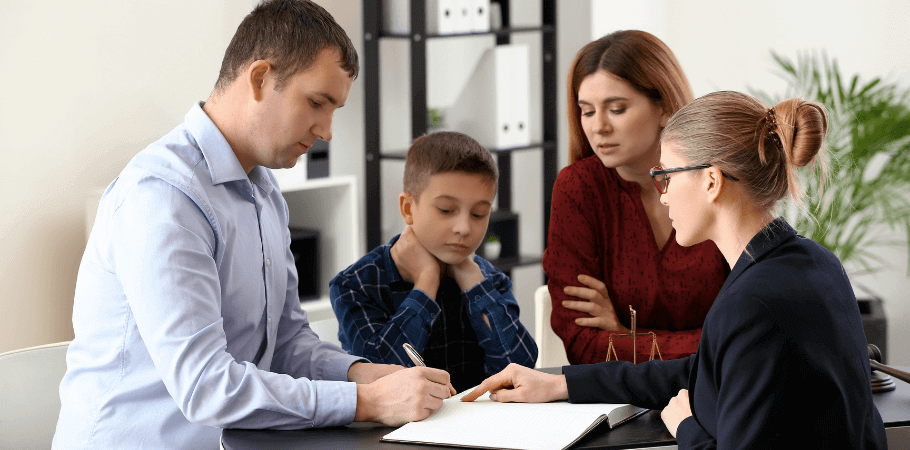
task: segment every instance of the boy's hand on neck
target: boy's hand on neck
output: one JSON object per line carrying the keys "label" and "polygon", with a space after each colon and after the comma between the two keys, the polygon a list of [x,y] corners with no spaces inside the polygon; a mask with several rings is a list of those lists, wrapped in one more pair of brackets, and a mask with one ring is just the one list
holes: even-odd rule
{"label": "boy's hand on neck", "polygon": [[418,240],[410,226],[406,226],[398,240],[391,249],[392,258],[403,280],[413,283],[415,289],[420,289],[435,301],[443,269],[442,263],[425,248]]}
{"label": "boy's hand on neck", "polygon": [[484,280],[484,276],[481,271],[478,265],[474,260],[474,255],[472,254],[457,264],[449,264],[447,270],[447,275],[455,279],[461,291],[467,291]]}
{"label": "boy's hand on neck", "polygon": [[[474,260],[474,254],[472,254],[458,264],[450,264],[447,268],[447,273],[451,278],[455,279],[459,287],[462,292],[469,290],[484,280],[485,278],[478,265]],[[485,314],[480,316],[489,329],[492,329],[489,319]]]}

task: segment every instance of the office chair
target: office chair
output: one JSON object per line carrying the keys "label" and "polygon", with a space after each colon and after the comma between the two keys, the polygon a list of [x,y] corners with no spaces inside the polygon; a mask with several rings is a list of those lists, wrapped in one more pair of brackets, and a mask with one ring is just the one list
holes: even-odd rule
{"label": "office chair", "polygon": [[70,342],[62,342],[16,350],[0,354],[0,447],[20,450],[50,450],[61,406],[59,392],[59,386],[66,369],[66,353]]}
{"label": "office chair", "polygon": [[552,304],[547,285],[543,285],[535,291],[535,338],[538,348],[538,357],[535,368],[556,367],[560,367],[564,365],[569,365],[562,340],[553,331],[551,327],[550,320],[552,309]]}

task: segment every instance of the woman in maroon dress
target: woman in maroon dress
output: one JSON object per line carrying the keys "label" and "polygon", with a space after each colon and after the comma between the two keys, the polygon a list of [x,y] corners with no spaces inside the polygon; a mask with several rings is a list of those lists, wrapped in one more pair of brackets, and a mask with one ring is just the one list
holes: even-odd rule
{"label": "woman in maroon dress", "polygon": [[[612,333],[628,333],[631,326],[630,306],[637,311],[637,333],[656,332],[662,359],[674,359],[688,356],[696,351],[705,317],[729,270],[716,246],[709,241],[687,248],[677,245],[666,205],[661,204],[648,171],[660,161],[659,135],[671,115],[694,98],[686,78],[670,49],[653,35],[640,31],[617,31],[588,44],[579,51],[569,71],[567,91],[569,130],[569,165],[560,172],[554,187],[547,245],[543,263],[553,304],[551,326],[564,343],[570,364],[602,362],[607,358],[609,338]],[[618,359],[633,361],[631,338],[614,338]],[[651,351],[651,339],[639,337],[636,361],[647,361]]]}

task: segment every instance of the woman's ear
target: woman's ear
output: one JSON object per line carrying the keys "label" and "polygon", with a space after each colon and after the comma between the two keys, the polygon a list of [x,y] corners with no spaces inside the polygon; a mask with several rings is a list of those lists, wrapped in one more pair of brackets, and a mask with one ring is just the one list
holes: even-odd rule
{"label": "woman's ear", "polygon": [[667,124],[669,119],[672,115],[669,111],[664,108],[662,108],[663,112],[660,118],[659,124],[661,128],[665,128]]}
{"label": "woman's ear", "polygon": [[704,168],[706,175],[703,187],[707,195],[707,198],[710,203],[715,203],[719,198],[725,186],[726,179],[723,176],[721,170],[713,166],[705,169]]}
{"label": "woman's ear", "polygon": [[402,217],[407,225],[413,225],[413,207],[415,203],[414,198],[409,194],[403,191],[399,196],[399,201],[400,213]]}
{"label": "woman's ear", "polygon": [[262,100],[263,92],[265,89],[266,81],[268,77],[274,74],[274,73],[269,62],[265,60],[257,60],[252,63],[246,72],[248,82],[255,101],[259,101]]}

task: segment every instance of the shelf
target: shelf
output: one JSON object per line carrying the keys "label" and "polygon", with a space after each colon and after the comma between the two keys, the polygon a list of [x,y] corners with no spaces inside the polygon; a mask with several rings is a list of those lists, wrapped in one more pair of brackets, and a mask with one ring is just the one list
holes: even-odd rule
{"label": "shelf", "polygon": [[301,300],[300,303],[301,308],[307,312],[307,317],[309,322],[313,322],[336,317],[335,316],[331,304],[329,296],[323,296],[317,299],[311,299]]}
{"label": "shelf", "polygon": [[[380,42],[382,38],[406,41],[409,48],[409,61],[411,101],[411,140],[427,133],[427,88],[429,83],[427,69],[427,57],[433,46],[427,45],[430,39],[488,36],[495,37],[495,45],[509,45],[513,34],[522,33],[540,33],[540,71],[541,75],[540,124],[529,124],[540,131],[537,142],[525,146],[488,150],[496,156],[500,176],[497,197],[497,208],[510,211],[512,203],[512,152],[541,149],[540,161],[542,166],[542,216],[543,231],[548,227],[552,192],[558,172],[557,147],[557,96],[559,81],[557,77],[556,14],[556,0],[541,0],[541,25],[512,27],[510,5],[517,8],[516,1],[497,1],[502,7],[502,28],[483,32],[468,32],[440,35],[437,29],[427,34],[426,2],[422,0],[409,0],[409,20],[411,32],[391,33],[382,30],[382,2],[363,0],[363,64],[361,77],[364,81],[365,171],[365,213],[367,226],[365,231],[367,247],[373,248],[384,243],[382,236],[383,197],[382,192],[382,160],[406,160],[406,149],[381,149],[380,98]],[[520,266],[540,264],[540,257],[521,256],[499,262],[505,270]],[[541,237],[545,249],[547,236],[545,231]],[[472,41],[465,38],[462,43],[470,46]]]}
{"label": "shelf", "polygon": [[[556,142],[535,142],[525,146],[506,148],[488,148],[489,151],[494,154],[516,152],[521,151],[542,149],[549,150],[556,150]],[[380,159],[405,160],[406,158],[406,154],[407,150],[396,150],[394,151],[380,153]]]}
{"label": "shelf", "polygon": [[506,258],[502,258],[488,261],[500,270],[507,273],[512,271],[515,268],[542,264],[542,256],[520,255],[521,256]]}
{"label": "shelf", "polygon": [[361,243],[364,232],[360,220],[360,209],[357,204],[357,194],[360,190],[357,178],[351,175],[313,179],[297,183],[281,185],[281,191],[288,205],[289,226],[317,230],[319,231],[317,266],[318,276],[318,293],[327,300],[329,281],[339,272],[355,262],[363,255],[363,249]]}
{"label": "shelf", "polygon": [[350,185],[355,178],[352,176],[332,176],[330,177],[308,179],[302,182],[284,183],[279,182],[279,186],[282,193],[290,193],[314,189],[332,188]]}
{"label": "shelf", "polygon": [[[507,36],[516,33],[525,33],[536,32],[551,33],[555,32],[555,26],[548,26],[538,27],[506,27],[494,30],[483,32],[471,32],[444,34],[426,34],[425,39],[431,39],[457,37],[490,35],[491,36]],[[400,39],[410,39],[417,36],[412,33],[403,34],[397,33],[389,33],[381,32],[379,38]]]}

